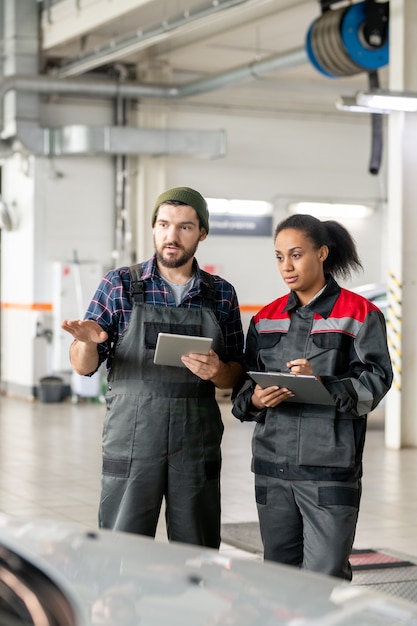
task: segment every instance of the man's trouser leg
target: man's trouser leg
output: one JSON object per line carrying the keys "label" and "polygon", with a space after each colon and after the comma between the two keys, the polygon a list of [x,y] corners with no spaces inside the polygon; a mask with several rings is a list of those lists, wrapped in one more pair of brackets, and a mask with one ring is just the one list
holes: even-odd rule
{"label": "man's trouser leg", "polygon": [[220,460],[212,463],[206,463],[203,468],[194,468],[186,472],[174,463],[169,463],[167,496],[166,499],[166,515],[168,538],[171,540],[219,549],[220,538]]}
{"label": "man's trouser leg", "polygon": [[160,462],[149,463],[145,465],[141,462],[132,462],[128,478],[119,474],[113,475],[106,474],[102,478],[102,488],[99,512],[99,523],[100,527],[154,537],[159,517],[166,481],[166,463]]}

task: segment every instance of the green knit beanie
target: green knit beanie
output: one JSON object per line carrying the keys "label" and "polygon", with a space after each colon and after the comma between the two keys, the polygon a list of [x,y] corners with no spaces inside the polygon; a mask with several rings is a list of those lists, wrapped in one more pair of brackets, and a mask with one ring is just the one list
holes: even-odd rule
{"label": "green knit beanie", "polygon": [[201,194],[197,191],[188,187],[177,187],[166,191],[159,195],[155,203],[155,204],[152,216],[152,226],[154,226],[158,209],[160,206],[168,201],[180,201],[189,206],[195,209],[201,222],[207,233],[209,232],[209,214],[206,201]]}

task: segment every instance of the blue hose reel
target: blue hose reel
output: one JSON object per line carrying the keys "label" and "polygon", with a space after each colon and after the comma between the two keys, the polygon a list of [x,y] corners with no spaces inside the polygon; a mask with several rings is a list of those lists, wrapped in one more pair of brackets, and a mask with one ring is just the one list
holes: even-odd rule
{"label": "blue hose reel", "polygon": [[389,59],[388,36],[380,47],[370,45],[365,37],[366,13],[366,2],[360,2],[346,8],[326,11],[312,23],[308,31],[306,39],[306,51],[310,61],[316,69],[327,77],[334,78],[345,76],[351,76],[363,72],[372,72],[388,64]]}

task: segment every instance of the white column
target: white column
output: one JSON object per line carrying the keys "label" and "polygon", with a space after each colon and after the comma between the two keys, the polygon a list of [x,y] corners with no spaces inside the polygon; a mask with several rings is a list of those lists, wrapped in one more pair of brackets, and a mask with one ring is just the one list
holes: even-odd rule
{"label": "white column", "polygon": [[[417,420],[415,404],[415,391],[417,387],[417,338],[415,316],[417,305],[416,251],[417,221],[416,201],[417,195],[417,152],[417,114],[393,113],[389,116],[388,149],[388,247],[386,253],[388,277],[389,310],[388,317],[388,333],[395,374],[394,384],[386,399],[385,443],[388,448],[399,449],[405,446],[417,447]],[[417,51],[414,41],[417,22],[417,2],[413,0],[390,0],[390,89],[402,91],[417,91]]]}

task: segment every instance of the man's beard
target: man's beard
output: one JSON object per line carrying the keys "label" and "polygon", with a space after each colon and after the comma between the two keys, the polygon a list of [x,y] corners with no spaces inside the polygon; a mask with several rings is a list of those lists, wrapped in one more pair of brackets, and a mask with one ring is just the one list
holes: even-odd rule
{"label": "man's beard", "polygon": [[193,258],[198,247],[198,241],[193,248],[186,250],[182,248],[182,255],[176,259],[168,260],[163,257],[163,248],[162,251],[156,249],[156,257],[159,263],[164,267],[173,269],[181,267],[185,265],[189,260]]}

